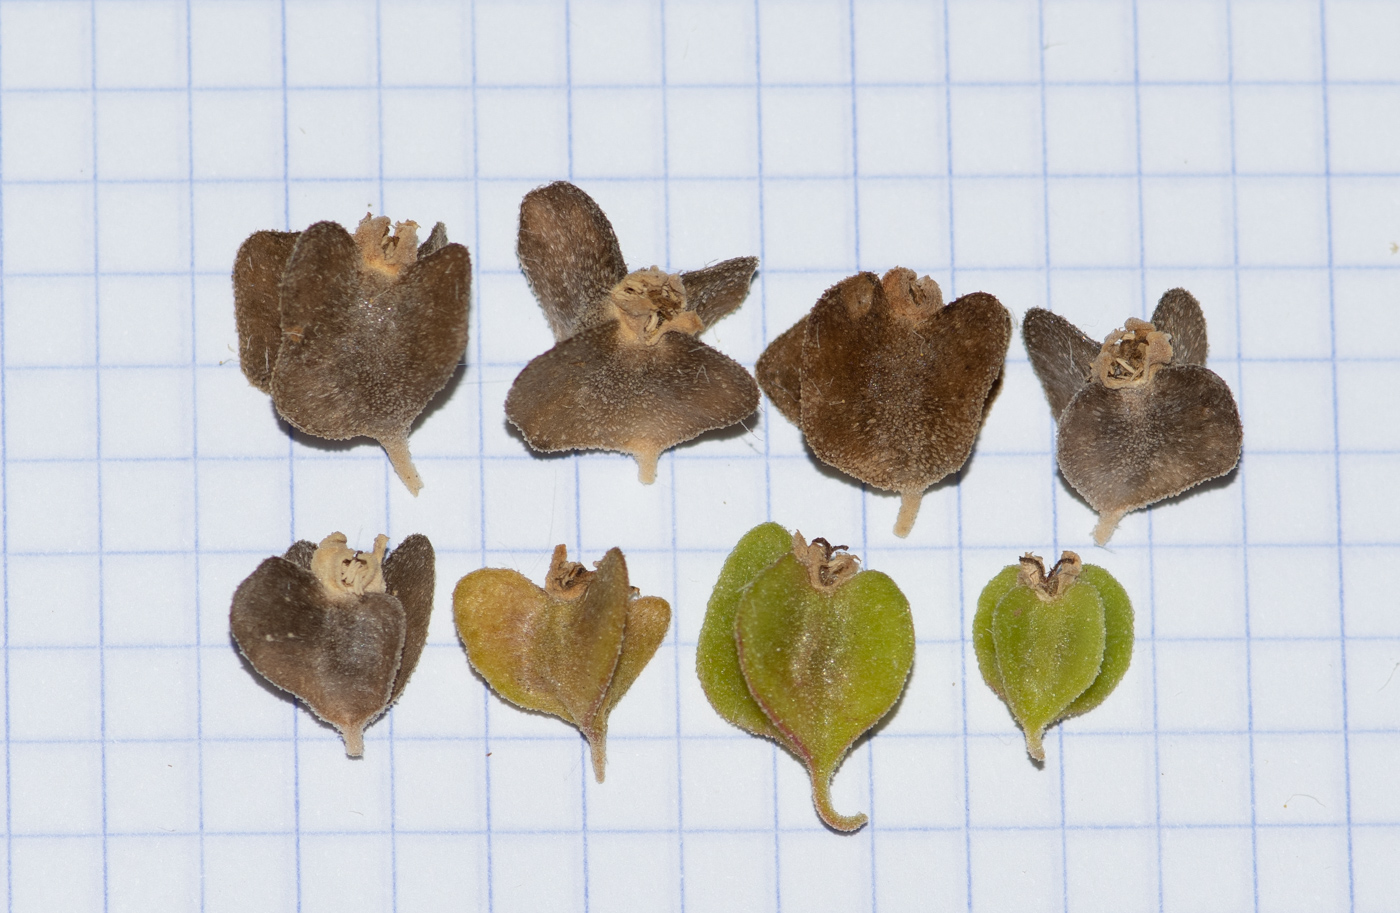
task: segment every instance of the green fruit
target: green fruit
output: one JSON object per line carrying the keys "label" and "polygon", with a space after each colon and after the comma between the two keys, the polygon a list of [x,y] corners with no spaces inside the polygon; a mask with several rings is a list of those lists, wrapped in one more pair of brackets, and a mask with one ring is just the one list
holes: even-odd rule
{"label": "green fruit", "polygon": [[1039,762],[1045,759],[1042,740],[1045,729],[1063,719],[1086,712],[1101,703],[1121,680],[1132,658],[1133,616],[1127,593],[1103,568],[1082,565],[1078,555],[1066,551],[1047,577],[1042,559],[1030,554],[998,573],[982,591],[973,623],[973,642],[979,668],[989,687],[1005,702],[1024,731],[1028,753]]}
{"label": "green fruit", "polygon": [[866,815],[841,816],[831,805],[829,781],[853,743],[888,712],[900,696],[913,661],[914,633],[908,602],[891,579],[876,571],[857,572],[858,559],[818,538],[810,544],[772,523],[750,530],[727,559],[711,599],[697,649],[697,671],[708,698],[722,717],[746,730],[774,739],[807,766],[818,816],[835,830],[852,831],[867,823]]}

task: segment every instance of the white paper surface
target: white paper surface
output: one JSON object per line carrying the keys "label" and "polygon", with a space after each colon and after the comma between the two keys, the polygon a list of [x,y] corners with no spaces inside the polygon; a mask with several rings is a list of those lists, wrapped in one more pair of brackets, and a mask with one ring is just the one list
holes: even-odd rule
{"label": "white paper surface", "polygon": [[[616,910],[1392,910],[1399,853],[1400,615],[1393,590],[1400,469],[1400,254],[1400,5],[1381,2],[642,2],[310,3],[304,1],[0,3],[0,208],[3,218],[4,877],[9,910]],[[985,289],[1014,312],[1046,305],[1099,338],[1179,284],[1193,291],[1209,316],[1212,366],[1234,389],[1246,426],[1245,460],[1228,480],[1127,518],[1107,551],[1089,544],[1093,516],[1055,473],[1051,418],[1018,338],[971,463],[929,494],[908,540],[891,536],[897,501],[814,463],[795,429],[765,402],[750,430],[709,436],[666,454],[650,488],[618,454],[537,458],[505,426],[501,405],[514,374],[552,341],[513,256],[518,202],[528,188],[567,177],[592,194],[613,221],[629,264],[684,269],[751,253],[763,261],[749,301],[706,339],[747,366],[831,284],[856,270],[907,266],[936,277],[948,298]],[[373,444],[333,445],[291,434],[238,369],[229,272],[235,248],[252,230],[357,221],[367,210],[447,228],[473,255],[472,334],[465,368],[411,436],[425,490],[410,498]],[[850,756],[833,781],[837,808],[872,815],[861,833],[839,837],[818,824],[798,762],[716,717],[693,676],[695,638],[723,556],[745,530],[766,519],[840,542],[898,581],[913,603],[917,666],[897,712]],[[231,590],[265,557],[336,530],[359,544],[425,532],[438,550],[436,610],[424,659],[398,706],[368,731],[365,759],[347,761],[335,733],[252,677],[229,642]],[[557,542],[587,562],[620,545],[640,590],[672,602],[673,632],[612,718],[607,783],[592,783],[584,743],[565,724],[508,707],[471,675],[451,624],[451,587],[478,566],[509,566],[539,580]],[[1103,707],[1051,731],[1045,770],[1031,766],[1009,714],[979,679],[967,638],[979,588],[1020,553],[1066,548],[1115,573],[1137,605],[1137,647],[1128,677]]]}

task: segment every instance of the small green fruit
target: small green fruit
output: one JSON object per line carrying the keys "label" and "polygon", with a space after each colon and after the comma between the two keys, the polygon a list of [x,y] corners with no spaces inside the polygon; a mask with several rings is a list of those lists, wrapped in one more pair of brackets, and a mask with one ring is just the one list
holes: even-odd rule
{"label": "small green fruit", "polygon": [[811,776],[814,803],[821,819],[833,829],[852,832],[867,823],[867,815],[841,816],[831,805],[829,781],[852,744],[889,712],[901,693],[913,662],[914,632],[907,600],[889,577],[876,571],[858,571],[858,559],[821,539],[808,542],[769,522],[746,533],[726,561],[711,598],[697,648],[697,672],[709,700],[722,717],[747,731],[773,739],[802,761]]}
{"label": "small green fruit", "polygon": [[1029,553],[997,574],[981,593],[973,623],[973,640],[980,670],[989,687],[1005,702],[1025,733],[1028,753],[1037,761],[1044,761],[1043,731],[1060,720],[1087,712],[1100,704],[1120,682],[1130,663],[1133,643],[1133,613],[1126,591],[1102,567],[1083,565],[1076,553],[1065,551],[1047,577],[1042,559]]}

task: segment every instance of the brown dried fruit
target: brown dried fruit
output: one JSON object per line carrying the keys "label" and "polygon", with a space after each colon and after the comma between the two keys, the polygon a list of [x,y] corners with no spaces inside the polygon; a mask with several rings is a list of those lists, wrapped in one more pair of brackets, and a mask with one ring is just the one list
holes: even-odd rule
{"label": "brown dried fruit", "polygon": [[242,370],[255,387],[270,394],[278,413],[298,430],[335,441],[365,435],[381,443],[404,484],[416,495],[422,484],[410,457],[407,439],[412,423],[451,377],[466,351],[471,259],[464,245],[448,243],[444,226],[439,222],[423,245],[417,247],[415,222],[396,223],[390,236],[388,218],[365,216],[353,236],[334,222],[319,222],[298,233],[259,231],[241,245],[232,271]]}
{"label": "brown dried fruit", "polygon": [[980,292],[965,295],[945,307],[936,281],[896,267],[880,278],[869,271],[847,278],[826,291],[809,313],[771,343],[757,362],[758,382],[778,409],[802,430],[814,454],[824,462],[872,486],[901,493],[902,502],[894,530],[901,538],[911,531],[925,489],[962,467],[969,457],[1006,357],[1011,331],[1010,313],[992,295]]}
{"label": "brown dried fruit", "polygon": [[1197,300],[1179,287],[1163,294],[1150,323],[1130,318],[1100,346],[1063,318],[1043,309],[1031,309],[1023,320],[1023,334],[1029,355],[1057,421],[1057,462],[1065,478],[1101,516],[1093,534],[1098,545],[1105,545],[1126,512],[1142,508],[1233,470],[1242,452],[1242,425],[1234,399],[1223,379],[1205,367],[1208,344],[1205,319]]}
{"label": "brown dried fruit", "polygon": [[657,650],[670,627],[669,603],[657,597],[642,597],[629,584],[623,552],[613,547],[591,572],[568,558],[564,544],[555,549],[543,590],[514,570],[485,568],[464,576],[453,591],[456,626],[472,666],[500,696],[526,709],[555,715],[577,727],[590,745],[596,781],[604,781],[608,716]]}
{"label": "brown dried fruit", "polygon": [[271,683],[301,699],[317,716],[339,729],[350,757],[363,755],[363,729],[400,696],[422,653],[426,640],[435,579],[434,551],[426,536],[412,534],[386,557],[387,536],[376,537],[373,553],[348,549],[346,537],[337,531],[316,546],[306,540],[296,542],[283,557],[268,557],[234,592],[229,624],[236,644],[255,670]]}
{"label": "brown dried fruit", "polygon": [[735,258],[697,271],[668,274],[656,267],[628,272],[610,222],[591,197],[569,182],[558,182],[530,191],[522,201],[517,253],[527,279],[545,313],[558,345],[530,362],[516,379],[505,402],[506,414],[532,448],[542,451],[597,449],[625,452],[638,460],[641,482],[652,483],[660,453],[703,432],[735,424],[756,410],[758,387],[743,367],[695,337],[744,302],[757,267],[756,257]]}

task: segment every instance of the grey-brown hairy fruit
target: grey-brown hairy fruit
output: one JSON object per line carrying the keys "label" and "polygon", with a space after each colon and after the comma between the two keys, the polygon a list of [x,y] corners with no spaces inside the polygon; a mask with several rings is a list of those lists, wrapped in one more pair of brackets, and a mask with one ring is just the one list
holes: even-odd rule
{"label": "grey-brown hairy fruit", "polygon": [[1061,317],[1043,309],[1031,309],[1023,320],[1023,334],[1029,355],[1058,424],[1056,459],[1066,480],[1100,514],[1093,538],[1105,546],[1125,513],[1142,508],[1233,470],[1241,455],[1243,429],[1236,404],[1226,382],[1205,367],[1208,344],[1205,319],[1197,300],[1179,287],[1163,294],[1150,323],[1131,318],[1099,345]]}
{"label": "grey-brown hairy fruit", "polygon": [[363,729],[399,698],[418,661],[426,641],[435,580],[434,550],[426,536],[409,535],[386,557],[387,536],[377,536],[371,553],[352,550],[343,534],[336,531],[317,545],[305,540],[296,542],[284,556],[267,558],[235,591],[230,614],[231,631],[238,648],[257,672],[274,685],[301,699],[316,715],[340,731],[350,758],[363,755]]}
{"label": "grey-brown hairy fruit", "polygon": [[809,313],[771,343],[757,362],[757,380],[779,411],[800,428],[817,458],[870,485],[901,494],[901,508],[893,531],[902,538],[911,531],[925,490],[966,464],[1003,367],[1011,335],[1011,316],[994,296],[980,292],[964,295],[945,307],[936,281],[899,267],[881,277],[865,271],[828,288]]}
{"label": "grey-brown hairy fruit", "polygon": [[530,362],[516,379],[505,402],[506,414],[532,448],[542,451],[597,449],[624,452],[636,458],[642,483],[653,483],[659,454],[708,430],[734,425],[757,408],[758,388],[744,367],[700,341],[696,336],[743,303],[757,268],[757,258],[735,258],[699,270],[670,274],[654,266],[629,273],[610,222],[592,198],[572,183],[558,182],[533,190],[522,200],[517,250],[523,272],[542,307],[558,344]]}
{"label": "grey-brown hairy fruit", "polygon": [[364,435],[380,442],[402,481],[415,496],[423,485],[410,457],[407,438],[412,423],[447,382],[462,359],[466,347],[470,290],[470,257],[465,246],[448,242],[444,225],[437,223],[426,242],[418,246],[415,222],[397,222],[391,235],[388,218],[365,216],[353,235],[334,222],[319,222],[300,232],[257,231],[238,250],[233,272],[240,364],[252,385],[271,395],[279,415],[303,432],[336,441]]}

